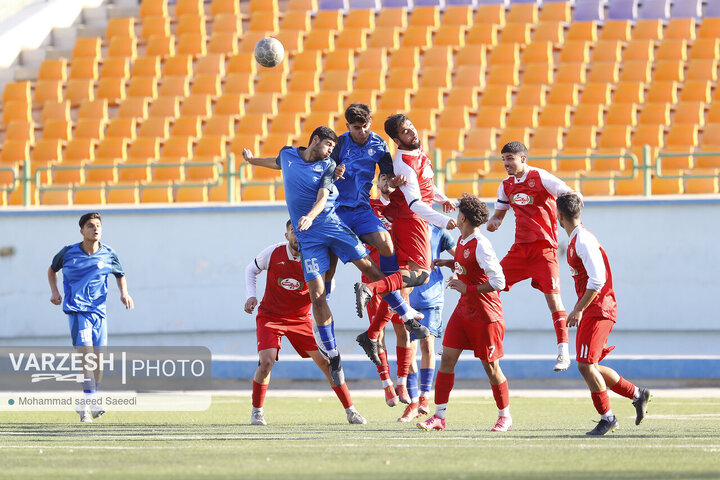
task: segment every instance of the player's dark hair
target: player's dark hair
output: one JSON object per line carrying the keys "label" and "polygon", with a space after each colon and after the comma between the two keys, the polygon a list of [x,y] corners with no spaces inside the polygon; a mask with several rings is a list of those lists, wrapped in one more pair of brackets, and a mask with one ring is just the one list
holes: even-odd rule
{"label": "player's dark hair", "polygon": [[100,213],[96,212],[90,212],[81,216],[79,221],[79,225],[81,229],[82,229],[89,220],[94,219],[98,219],[102,224],[102,221]]}
{"label": "player's dark hair", "polygon": [[286,223],[286,229],[287,229],[291,228],[292,224],[292,222],[289,218]]}
{"label": "player's dark hair", "polygon": [[313,138],[317,136],[320,142],[326,139],[329,139],[336,143],[337,143],[338,138],[334,131],[330,128],[326,126],[318,126],[312,133],[309,140],[309,144],[312,143]]}
{"label": "player's dark hair", "polygon": [[575,219],[579,218],[582,210],[583,203],[580,197],[575,192],[568,192],[558,196],[556,200],[557,210],[565,217],[569,219]]}
{"label": "player's dark hair", "polygon": [[489,217],[489,210],[485,202],[481,201],[479,197],[465,193],[459,199],[458,209],[465,217],[470,224],[474,227],[478,227],[486,223]]}
{"label": "player's dark hair", "polygon": [[516,141],[511,141],[504,145],[501,151],[501,154],[507,153],[518,154],[522,154],[528,157],[528,151],[526,146],[522,142]]}
{"label": "player's dark hair", "polygon": [[361,103],[353,103],[347,107],[345,113],[345,117],[346,121],[350,124],[359,123],[364,125],[371,121],[371,113],[370,108],[368,105]]}
{"label": "player's dark hair", "polygon": [[409,119],[405,114],[400,113],[389,116],[385,121],[384,124],[384,130],[387,135],[392,139],[398,139],[399,137],[398,131],[400,126]]}

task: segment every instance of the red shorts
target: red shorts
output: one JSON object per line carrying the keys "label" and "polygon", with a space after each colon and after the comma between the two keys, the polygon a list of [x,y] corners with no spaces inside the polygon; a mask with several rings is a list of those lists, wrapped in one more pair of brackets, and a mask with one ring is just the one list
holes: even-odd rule
{"label": "red shorts", "polygon": [[505,276],[506,284],[505,291],[509,291],[513,285],[528,278],[532,278],[531,285],[546,294],[560,294],[560,276],[557,255],[557,249],[549,247],[545,241],[523,244],[513,244],[506,256],[500,262]]}
{"label": "red shorts", "polygon": [[384,308],[380,309],[380,307],[383,302],[382,298],[378,295],[374,295],[366,307],[368,315],[369,320],[371,324],[379,310],[385,313],[385,321],[399,324],[403,323],[402,319],[397,314],[390,310]]}
{"label": "red shorts", "polygon": [[586,363],[598,363],[609,353],[615,348],[614,346],[606,347],[607,343],[608,337],[614,326],[614,321],[604,318],[582,318],[576,334],[576,361]]}
{"label": "red shorts", "polygon": [[463,350],[473,350],[475,357],[488,362],[492,362],[498,360],[504,356],[503,341],[505,329],[505,321],[487,322],[470,319],[459,314],[456,309],[449,319],[444,335],[442,345],[445,347]]}
{"label": "red shorts", "polygon": [[423,270],[430,271],[431,256],[429,231],[427,222],[421,219],[407,218],[401,218],[393,220],[391,234],[399,265],[401,269],[408,267],[410,261],[414,262]]}
{"label": "red shorts", "polygon": [[308,358],[310,356],[305,352],[318,350],[312,327],[312,317],[309,315],[303,319],[291,318],[285,318],[264,314],[258,314],[256,320],[257,351],[259,351],[271,348],[281,349],[281,337],[285,336],[290,342],[299,355],[304,358]]}

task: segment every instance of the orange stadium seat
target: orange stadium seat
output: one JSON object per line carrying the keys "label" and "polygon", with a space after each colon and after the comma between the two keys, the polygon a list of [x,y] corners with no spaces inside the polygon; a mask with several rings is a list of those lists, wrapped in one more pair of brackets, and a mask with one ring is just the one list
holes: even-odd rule
{"label": "orange stadium seat", "polygon": [[12,121],[7,125],[6,132],[6,139],[11,140],[18,140],[26,142],[31,145],[35,143],[35,124],[30,121],[24,121]]}
{"label": "orange stadium seat", "polygon": [[67,60],[63,58],[55,60],[44,60],[41,64],[38,73],[37,80],[55,80],[65,82],[67,79]]}
{"label": "orange stadium seat", "polygon": [[126,138],[133,141],[136,136],[137,128],[137,118],[128,118],[118,117],[110,120],[104,136],[118,138]]}
{"label": "orange stadium seat", "polygon": [[513,3],[510,8],[507,15],[507,23],[526,23],[533,24],[538,22],[539,16],[539,12],[538,5],[534,3],[529,4]]}
{"label": "orange stadium seat", "polygon": [[175,53],[175,37],[172,35],[166,36],[154,35],[149,37],[146,46],[145,55],[149,57],[172,57]]}
{"label": "orange stadium seat", "polygon": [[457,48],[465,46],[465,40],[467,27],[452,25],[441,25],[435,33],[433,40],[433,45],[438,46],[445,46]]}
{"label": "orange stadium seat", "polygon": [[559,45],[565,42],[565,34],[563,21],[542,21],[537,24],[533,34],[533,41],[546,41],[551,42],[555,45]]}
{"label": "orange stadium seat", "polygon": [[141,98],[127,98],[119,105],[117,112],[118,117],[145,119],[148,115],[149,98]]}
{"label": "orange stadium seat", "polygon": [[544,107],[547,102],[548,86],[541,84],[522,84],[519,88],[515,97],[515,105],[524,105]]}
{"label": "orange stadium seat", "polygon": [[[170,119],[162,117],[153,117],[143,121],[137,133],[137,137],[156,138],[164,141],[169,135]],[[136,119],[132,118],[114,119],[110,122],[122,121],[122,123],[116,123],[117,127],[118,135],[114,135],[123,138],[127,138],[131,140],[135,139],[135,129]],[[130,136],[125,135],[131,132]]]}
{"label": "orange stadium seat", "polygon": [[659,19],[643,19],[637,21],[632,33],[633,39],[644,40],[650,40],[654,41],[663,39],[663,21]]}
{"label": "orange stadium seat", "polygon": [[98,59],[94,58],[80,58],[73,61],[70,68],[69,79],[90,79],[97,80],[99,71],[98,66]]}
{"label": "orange stadium seat", "polygon": [[531,40],[532,27],[530,24],[520,23],[509,23],[502,31],[499,39],[500,43],[506,43],[529,44]]}
{"label": "orange stadium seat", "polygon": [[629,41],[632,37],[632,24],[630,20],[606,20],[599,37],[603,40],[608,40]]}
{"label": "orange stadium seat", "polygon": [[97,141],[104,139],[105,131],[106,121],[102,119],[82,119],[77,122],[74,129],[73,137],[77,139],[89,139]]}
{"label": "orange stadium seat", "polygon": [[146,40],[153,36],[159,36],[166,37],[170,35],[170,21],[169,17],[157,16],[143,18],[141,29],[140,37]]}
{"label": "orange stadium seat", "polygon": [[368,30],[364,28],[347,28],[340,32],[336,40],[336,48],[341,49],[348,49],[360,51],[365,50],[367,47]]}
{"label": "orange stadium seat", "polygon": [[67,121],[59,120],[49,120],[45,125],[43,131],[43,138],[67,141],[72,137],[72,123]]}
{"label": "orange stadium seat", "polygon": [[[28,122],[32,120],[31,113],[31,104],[23,102],[5,102],[3,106],[3,114],[2,121],[5,125],[12,121],[26,121]],[[55,102],[48,102],[54,105]]]}
{"label": "orange stadium seat", "polygon": [[101,48],[102,42],[99,37],[94,37],[90,38],[77,38],[72,50],[72,58],[73,60],[81,58],[95,58],[99,59],[102,58]]}
{"label": "orange stadium seat", "polygon": [[466,45],[481,45],[494,46],[498,44],[498,26],[495,24],[491,24],[475,23],[468,31],[465,41]]}
{"label": "orange stadium seat", "polygon": [[608,83],[613,84],[618,82],[619,78],[620,65],[619,62],[606,62],[594,62],[591,67],[588,77],[588,81],[592,83]]}

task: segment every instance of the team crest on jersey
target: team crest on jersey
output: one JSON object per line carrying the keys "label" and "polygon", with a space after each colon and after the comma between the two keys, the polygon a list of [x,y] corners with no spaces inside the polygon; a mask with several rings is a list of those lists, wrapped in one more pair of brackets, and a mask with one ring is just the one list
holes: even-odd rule
{"label": "team crest on jersey", "polygon": [[455,262],[454,265],[454,273],[457,274],[464,274],[467,272],[466,271],[465,267],[460,264],[459,262]]}
{"label": "team crest on jersey", "polygon": [[319,162],[315,165],[314,164],[313,170],[317,172],[323,172],[325,168],[323,164]]}
{"label": "team crest on jersey", "polygon": [[578,275],[578,271],[571,266],[570,269],[571,275],[574,276]]}
{"label": "team crest on jersey", "polygon": [[465,250],[463,256],[464,254],[464,258],[468,258],[470,254],[470,250]]}
{"label": "team crest on jersey", "polygon": [[278,284],[285,289],[290,291],[294,291],[302,289],[304,287],[304,283],[295,279],[291,278],[278,278]]}
{"label": "team crest on jersey", "polygon": [[533,179],[529,179],[527,183],[530,188],[534,188],[535,186],[535,180]]}
{"label": "team crest on jersey", "polygon": [[99,262],[98,260],[97,267],[99,269],[101,269],[105,267],[105,263],[101,260]]}
{"label": "team crest on jersey", "polygon": [[368,147],[367,154],[370,156],[374,156],[376,152],[376,150],[374,148],[370,147],[369,149]]}
{"label": "team crest on jersey", "polygon": [[511,196],[510,201],[515,204],[522,206],[531,204],[535,203],[533,197],[527,194],[523,193],[518,193]]}

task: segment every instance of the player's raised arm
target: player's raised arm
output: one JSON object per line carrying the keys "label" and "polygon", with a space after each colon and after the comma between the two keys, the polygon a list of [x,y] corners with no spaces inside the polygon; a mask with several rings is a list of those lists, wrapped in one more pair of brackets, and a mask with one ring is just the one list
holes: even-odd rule
{"label": "player's raised arm", "polygon": [[255,158],[252,152],[248,149],[243,149],[242,154],[244,160],[251,164],[255,166],[259,166],[272,169],[280,170],[281,166],[277,162],[277,158],[273,157],[267,157]]}

